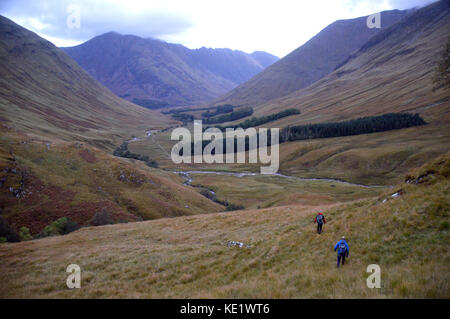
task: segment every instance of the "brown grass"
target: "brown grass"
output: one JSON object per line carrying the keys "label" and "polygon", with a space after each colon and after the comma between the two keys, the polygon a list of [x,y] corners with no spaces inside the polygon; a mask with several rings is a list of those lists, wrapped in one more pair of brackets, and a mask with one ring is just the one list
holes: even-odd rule
{"label": "brown grass", "polygon": [[[32,234],[36,234],[52,221],[65,216],[69,217],[82,226],[86,226],[94,215],[103,208],[107,208],[115,222],[122,222],[222,211],[223,207],[205,198],[196,190],[182,185],[183,180],[175,174],[148,167],[142,162],[117,158],[89,145],[56,141],[50,143],[41,139],[31,138],[3,128],[0,143],[0,179],[4,180],[0,188],[0,207],[2,214],[14,228],[18,229],[23,226],[30,228]],[[10,190],[10,186],[15,190],[21,189],[22,193],[17,197]]]}
{"label": "brown grass", "polygon": [[[448,245],[449,236],[448,221],[450,183],[447,176],[449,159],[434,170],[432,184],[403,184],[379,197],[342,205],[322,206],[289,206],[266,209],[202,215],[82,229],[68,235],[15,244],[0,245],[0,278],[1,282],[0,297],[85,298],[291,298],[450,298],[449,275],[450,252]],[[350,257],[345,267],[336,270],[333,246],[342,235],[346,235],[350,248]],[[68,290],[65,285],[65,268],[72,263],[80,264],[82,271],[82,289]],[[366,267],[373,263],[379,264],[382,272],[382,289],[370,289],[366,287]],[[328,221],[322,235],[316,235],[312,220],[318,210],[325,212]],[[251,248],[226,247],[229,240],[242,241]],[[390,194],[400,188],[403,195],[393,199]]]}

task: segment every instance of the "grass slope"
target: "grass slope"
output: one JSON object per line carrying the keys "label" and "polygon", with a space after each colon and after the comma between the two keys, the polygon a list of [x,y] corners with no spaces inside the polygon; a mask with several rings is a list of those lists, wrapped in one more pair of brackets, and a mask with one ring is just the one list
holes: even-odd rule
{"label": "grass slope", "polygon": [[0,122],[4,123],[32,134],[73,141],[73,140],[84,141],[103,148],[110,149],[132,135],[143,134],[147,129],[164,127],[174,122],[165,116],[130,103],[119,98],[92,78],[66,54],[52,44],[4,17],[0,16]]}
{"label": "grass slope", "polygon": [[328,74],[345,61],[353,52],[361,47],[372,36],[379,33],[406,15],[406,11],[393,10],[381,12],[383,24],[381,29],[368,29],[366,23],[367,17],[336,21],[328,26],[307,42],[283,58],[249,80],[218,99],[216,103],[227,103],[238,105],[256,106],[306,87]]}
{"label": "grass slope", "polygon": [[450,132],[444,124],[435,122],[424,126],[372,134],[367,134],[350,137],[344,137],[306,141],[302,141],[280,144],[280,163],[281,171],[286,174],[307,177],[330,177],[363,184],[393,185],[401,181],[404,174],[412,168],[422,165],[435,157],[450,152],[450,146],[448,142],[450,138]]}
{"label": "grass slope", "polygon": [[[0,278],[1,282],[0,297],[5,298],[17,297],[112,298],[122,297],[149,298],[300,298],[450,298],[449,279],[449,186],[450,158],[448,156],[411,173],[408,183],[399,184],[397,188],[378,197],[342,205],[322,206],[288,206],[269,209],[213,214],[82,229],[68,235],[21,243],[0,245]],[[345,267],[336,270],[333,246],[342,235],[346,235],[350,248],[350,257]],[[69,290],[65,285],[67,274],[64,269],[71,263],[80,264],[82,271],[82,289]],[[366,285],[366,267],[373,262],[381,266],[381,289],[368,289]],[[312,221],[318,210],[323,211],[329,220],[322,235],[316,235]],[[230,239],[250,244],[250,248],[226,247]],[[401,196],[391,197],[392,191],[400,191]]]}
{"label": "grass slope", "polygon": [[348,62],[325,77],[308,87],[267,103],[254,106],[255,116],[264,115],[289,108],[297,108],[301,111],[300,115],[289,117],[277,122],[271,123],[272,127],[347,120],[359,117],[378,115],[394,112],[407,112],[423,114],[427,121],[448,121],[450,100],[448,88],[433,91],[433,78],[435,69],[448,40],[450,8],[445,1],[439,1],[416,11],[398,23],[392,26],[373,38],[350,58]]}
{"label": "grass slope", "polygon": [[116,158],[109,154],[115,147],[133,135],[144,135],[146,130],[165,127],[175,122],[160,114],[135,105],[119,98],[93,79],[62,51],[49,42],[0,15],[0,213],[16,230],[26,225],[34,236],[54,220],[63,217],[69,217],[82,226],[86,226],[97,212],[106,209],[116,223],[219,211],[224,208],[208,200],[195,190],[182,185],[182,179],[174,175],[149,168],[142,163]]}
{"label": "grass slope", "polygon": [[106,208],[116,222],[124,222],[222,211],[223,207],[208,200],[193,189],[182,185],[183,180],[174,174],[151,168],[140,162],[118,158],[86,144],[75,142],[50,142],[46,140],[34,138],[2,128],[0,142],[0,212],[16,230],[23,226],[28,227],[34,236],[47,225],[58,218],[67,216],[82,226],[88,225],[94,214]]}

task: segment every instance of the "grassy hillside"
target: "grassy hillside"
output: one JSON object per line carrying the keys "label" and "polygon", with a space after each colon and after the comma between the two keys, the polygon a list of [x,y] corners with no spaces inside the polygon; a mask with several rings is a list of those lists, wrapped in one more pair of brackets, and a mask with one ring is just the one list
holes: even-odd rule
{"label": "grassy hillside", "polygon": [[84,141],[103,148],[110,149],[132,135],[143,134],[147,129],[163,127],[175,122],[167,117],[137,106],[119,98],[93,79],[67,55],[52,44],[4,17],[0,17],[0,122],[32,134],[71,141],[75,140]]}
{"label": "grassy hillside", "polygon": [[291,143],[281,146],[282,161],[281,168],[286,173],[307,176],[331,176],[361,183],[394,183],[399,181],[399,174],[403,174],[409,169],[423,163],[440,154],[444,154],[449,151],[450,94],[447,87],[433,91],[433,78],[435,69],[448,38],[450,8],[443,0],[419,10],[374,38],[339,69],[306,89],[299,91],[256,110],[254,114],[267,113],[285,108],[298,107],[302,114],[285,118],[270,125],[274,127],[341,120],[370,115],[378,115],[393,111],[419,113],[429,124],[423,127],[359,136]]}
{"label": "grassy hillside", "polygon": [[223,211],[223,207],[212,202],[201,195],[194,189],[182,185],[183,180],[172,173],[168,173],[148,167],[142,162],[118,158],[86,144],[77,142],[57,142],[34,138],[2,128],[0,143],[0,213],[17,232],[23,226],[28,227],[33,235],[37,234],[47,225],[60,217],[69,217],[81,226],[87,226],[97,212],[106,209],[115,222],[124,222]]}
{"label": "grassy hillside", "polygon": [[[267,209],[205,215],[82,229],[68,235],[23,243],[0,245],[0,281],[0,297],[99,298],[106,297],[229,298],[449,298],[449,215],[450,158],[448,155],[411,173],[407,181],[377,197],[342,205],[320,206],[289,206]],[[334,244],[342,235],[346,236],[351,249],[348,262],[342,269],[336,269],[336,255],[333,251]],[[65,269],[71,263],[78,263],[82,270],[81,289],[68,290],[65,284],[67,276]],[[381,289],[369,289],[366,285],[366,267],[374,262],[381,267]],[[321,236],[316,234],[312,220],[318,210],[324,212],[328,221]],[[244,242],[249,248],[227,247],[228,240]],[[399,192],[401,196],[391,197],[393,192]]]}
{"label": "grassy hillside", "polygon": [[0,215],[18,232],[21,227],[28,227],[34,237],[46,226],[61,217],[68,217],[80,226],[90,225],[94,216],[105,209],[112,222],[125,222],[221,211],[225,208],[207,199],[194,189],[182,185],[183,180],[173,174],[150,168],[141,162],[112,157],[112,150],[133,135],[142,135],[148,129],[162,128],[175,122],[157,112],[153,112],[120,99],[93,79],[63,52],[48,42],[4,17],[0,17],[0,199]]}
{"label": "grassy hillside", "polygon": [[[367,17],[336,21],[328,26],[307,42],[291,53],[252,78],[215,101],[220,104],[227,103],[238,105],[256,106],[281,97],[308,86],[331,72],[348,58],[353,52],[357,50],[371,37],[380,32],[380,29],[369,29],[366,24]],[[406,15],[406,11],[393,10],[382,12],[382,31],[398,21]]]}
{"label": "grassy hillside", "polygon": [[281,172],[286,174],[307,177],[330,177],[363,184],[393,185],[401,181],[403,176],[408,170],[421,165],[437,156],[447,153],[450,149],[449,141],[450,137],[450,131],[441,123],[432,123],[425,126],[372,134],[367,134],[349,137],[343,137],[286,143],[280,145],[281,163]]}
{"label": "grassy hillside", "polygon": [[301,111],[300,115],[290,117],[271,123],[273,127],[344,120],[393,112],[412,112],[422,114],[432,120],[448,121],[450,100],[448,88],[433,90],[433,82],[434,72],[448,40],[450,8],[445,1],[440,1],[414,12],[374,37],[348,59],[346,63],[327,76],[308,87],[262,105],[255,108],[255,115],[268,114],[288,108],[297,108]]}

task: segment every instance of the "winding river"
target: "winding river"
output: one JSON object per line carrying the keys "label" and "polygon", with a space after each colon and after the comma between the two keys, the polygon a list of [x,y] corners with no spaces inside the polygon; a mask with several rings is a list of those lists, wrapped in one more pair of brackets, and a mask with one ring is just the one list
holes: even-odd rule
{"label": "winding river", "polygon": [[239,178],[249,176],[259,176],[278,177],[295,180],[302,181],[323,181],[343,184],[353,186],[368,188],[382,188],[390,186],[376,185],[367,185],[359,184],[348,182],[342,180],[329,178],[305,178],[287,175],[282,174],[278,173],[274,174],[264,174],[249,172],[235,172],[213,171],[199,171],[194,170],[190,171],[173,171],[173,173],[178,174],[187,180],[183,184],[191,186],[193,178],[192,178],[191,174],[212,174],[217,175],[237,177]]}
{"label": "winding river", "polygon": [[[268,176],[279,177],[287,179],[302,181],[321,181],[337,183],[353,186],[368,188],[378,188],[391,187],[393,186],[373,185],[366,185],[353,183],[337,179],[329,178],[304,178],[295,176],[285,175],[280,173],[272,174],[263,174],[251,172],[241,172],[219,171],[209,171],[192,170],[188,171],[172,171],[173,173],[178,174],[185,179],[184,185],[192,186],[193,177],[190,175],[195,174],[212,174],[217,175],[238,177],[239,178],[249,176]],[[139,141],[150,138],[156,143],[156,142],[153,138],[154,135],[160,132],[159,130],[148,130],[145,137],[139,138],[135,137],[127,142],[129,143]],[[159,145],[161,149],[165,150]]]}

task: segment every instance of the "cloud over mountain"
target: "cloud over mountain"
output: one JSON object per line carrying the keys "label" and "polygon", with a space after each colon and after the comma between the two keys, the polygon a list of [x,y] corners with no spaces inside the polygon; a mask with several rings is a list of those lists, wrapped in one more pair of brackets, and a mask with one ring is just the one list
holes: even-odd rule
{"label": "cloud over mountain", "polygon": [[[126,34],[132,34],[144,37],[159,37],[178,33],[189,29],[193,24],[189,17],[173,11],[155,8],[151,10],[143,10],[137,7],[128,6],[123,2],[109,2],[102,0],[87,1],[83,0],[75,2],[70,0],[49,0],[44,2],[38,1],[24,0],[20,6],[13,0],[4,0],[0,5],[0,12],[5,15],[16,18],[21,24],[48,36],[76,41],[83,41],[105,32],[114,31]],[[79,27],[74,27],[73,18],[79,15],[80,21]]]}

